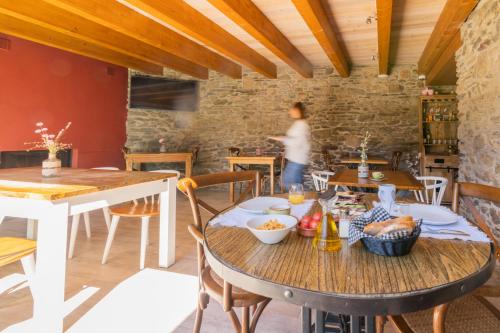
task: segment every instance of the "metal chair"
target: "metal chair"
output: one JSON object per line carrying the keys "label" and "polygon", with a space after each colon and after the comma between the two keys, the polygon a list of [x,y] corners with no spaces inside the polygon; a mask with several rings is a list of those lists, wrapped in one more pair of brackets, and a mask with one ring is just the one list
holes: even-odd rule
{"label": "metal chair", "polygon": [[[254,332],[258,321],[263,311],[271,299],[234,287],[215,273],[206,262],[204,253],[203,242],[204,242],[203,233],[204,224],[201,218],[200,207],[212,214],[219,214],[218,210],[198,198],[192,184],[187,182],[185,192],[189,199],[191,206],[194,220],[194,224],[188,225],[188,230],[197,242],[198,275],[199,279],[199,299],[197,307],[196,316],[193,332],[197,333],[200,332],[202,322],[203,312],[206,308],[210,298],[213,298],[223,306],[223,310],[228,313],[234,328],[236,332]],[[248,187],[240,196],[234,204],[235,206],[246,198],[254,189],[257,196],[260,194],[260,188],[261,180],[259,171],[242,171],[240,172],[227,172],[195,176],[191,178],[196,185],[196,189],[233,182],[245,182],[249,183]],[[233,308],[242,308],[241,323],[239,320]],[[249,310],[253,307],[253,311]]]}
{"label": "metal chair", "polygon": [[416,200],[423,203],[435,205],[440,205],[445,192],[448,181],[445,177],[427,176],[416,177],[416,179],[423,183],[425,190],[418,190],[413,191],[415,196]]}
{"label": "metal chair", "polygon": [[[446,332],[469,332],[496,333],[500,331],[500,311],[484,297],[500,297],[500,270],[497,265],[492,279],[484,285],[475,290],[471,295],[467,295],[448,304],[443,304],[431,309],[402,315],[388,316],[389,321],[398,333],[414,333],[423,332],[444,333],[446,328]],[[456,183],[454,187],[452,208],[454,212],[458,213],[461,202],[474,218],[473,223],[491,238],[495,251],[496,259],[500,260],[500,249],[496,239],[482,216],[471,199],[475,198],[500,203],[500,188],[485,185],[470,183]],[[378,326],[377,333],[383,333],[382,325]],[[380,316],[376,322],[383,323]]]}
{"label": "metal chair", "polygon": [[[73,258],[79,224],[80,218],[80,214],[75,214],[72,219],[71,226],[70,239],[68,253],[68,259]],[[90,219],[89,212],[83,213],[83,214],[86,233],[87,239],[91,239],[91,234]],[[101,208],[102,209],[107,229],[109,230],[111,221],[110,213],[108,207]],[[111,171],[119,171],[119,168],[113,167],[96,167],[92,170]]]}

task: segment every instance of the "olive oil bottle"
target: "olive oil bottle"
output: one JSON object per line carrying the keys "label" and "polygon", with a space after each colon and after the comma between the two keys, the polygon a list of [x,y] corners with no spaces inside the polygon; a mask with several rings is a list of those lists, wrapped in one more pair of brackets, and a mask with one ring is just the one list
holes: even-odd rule
{"label": "olive oil bottle", "polygon": [[323,251],[335,252],[341,248],[341,243],[338,231],[334,219],[332,215],[332,209],[337,201],[338,197],[336,195],[334,198],[327,200],[319,199],[319,203],[321,204],[323,214],[321,222],[317,229],[316,234],[313,240],[313,247]]}

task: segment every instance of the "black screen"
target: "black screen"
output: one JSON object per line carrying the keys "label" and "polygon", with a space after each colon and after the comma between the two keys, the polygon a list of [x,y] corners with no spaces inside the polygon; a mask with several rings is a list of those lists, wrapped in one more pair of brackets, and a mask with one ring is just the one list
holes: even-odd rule
{"label": "black screen", "polygon": [[130,108],[139,108],[165,110],[196,111],[198,107],[198,81],[176,80],[142,76],[131,76],[130,103]]}

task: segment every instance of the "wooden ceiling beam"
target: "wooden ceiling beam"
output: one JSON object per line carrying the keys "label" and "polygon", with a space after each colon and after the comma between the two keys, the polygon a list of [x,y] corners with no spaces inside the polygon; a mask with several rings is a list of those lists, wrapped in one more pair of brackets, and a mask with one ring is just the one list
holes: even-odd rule
{"label": "wooden ceiling beam", "polygon": [[285,62],[305,78],[313,78],[313,66],[305,57],[286,37],[264,14],[251,0],[208,0],[211,4],[222,12]]}
{"label": "wooden ceiling beam", "polygon": [[389,69],[389,60],[390,42],[391,28],[393,0],[376,0],[377,16],[377,22],[378,44],[378,52],[379,74],[384,76],[388,75]]}
{"label": "wooden ceiling beam", "polygon": [[164,26],[116,1],[86,0],[42,0],[53,5],[82,17],[88,20],[130,37],[181,58],[229,76],[233,78],[241,78],[242,74],[242,70],[241,66],[182,35]]}
{"label": "wooden ceiling beam", "polygon": [[418,62],[418,73],[427,75],[434,65],[455,36],[460,27],[475,7],[479,0],[448,0],[445,5],[442,11],[431,35]]}
{"label": "wooden ceiling beam", "polygon": [[292,0],[298,10],[321,46],[337,71],[341,77],[349,77],[349,67],[345,56],[341,48],[327,14],[322,4],[321,0]]}
{"label": "wooden ceiling beam", "polygon": [[461,40],[460,31],[457,31],[446,48],[443,51],[432,68],[430,70],[426,76],[426,83],[432,85],[435,79],[440,76],[450,61],[453,59],[456,52],[461,46]]}
{"label": "wooden ceiling beam", "polygon": [[230,58],[235,60],[264,75],[270,78],[277,78],[277,70],[276,65],[271,62],[202,14],[182,0],[170,0],[166,1],[148,0],[123,0],[122,3],[126,3],[133,8],[154,18],[159,20],[188,35]]}
{"label": "wooden ceiling beam", "polygon": [[18,2],[13,2],[9,0],[0,0],[0,10],[6,14],[17,18],[43,27],[102,47],[111,49],[117,52],[148,62],[167,67],[200,79],[208,79],[208,70],[204,67],[181,58],[112,30],[85,19],[79,16],[38,0],[25,0]]}
{"label": "wooden ceiling beam", "polygon": [[45,45],[57,48],[88,57],[128,68],[132,68],[147,73],[161,75],[163,72],[163,67],[128,56],[106,48],[101,47],[43,27],[2,13],[0,13],[0,32],[32,41]]}

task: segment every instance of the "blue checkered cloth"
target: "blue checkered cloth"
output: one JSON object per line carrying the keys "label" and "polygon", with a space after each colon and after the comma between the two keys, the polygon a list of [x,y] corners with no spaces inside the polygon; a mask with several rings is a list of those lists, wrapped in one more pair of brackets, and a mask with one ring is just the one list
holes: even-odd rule
{"label": "blue checkered cloth", "polygon": [[[349,225],[348,242],[349,245],[353,245],[358,241],[363,238],[373,238],[390,240],[397,239],[401,239],[412,235],[414,231],[419,228],[415,228],[412,232],[403,231],[399,231],[392,233],[382,235],[377,237],[364,233],[363,230],[366,225],[375,222],[380,222],[385,221],[391,218],[390,214],[382,207],[380,206],[371,210],[360,216],[353,219]],[[417,226],[420,226],[421,221],[417,221]]]}

